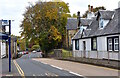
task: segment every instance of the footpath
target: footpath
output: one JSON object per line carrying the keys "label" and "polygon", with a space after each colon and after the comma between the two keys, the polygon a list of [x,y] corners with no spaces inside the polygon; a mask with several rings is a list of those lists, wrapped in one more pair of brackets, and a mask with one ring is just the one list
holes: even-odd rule
{"label": "footpath", "polygon": [[11,72],[9,72],[9,63],[8,58],[2,58],[4,59],[0,59],[0,77],[5,78],[15,76],[20,76],[18,71],[14,63],[13,64],[13,59],[11,62]]}
{"label": "footpath", "polygon": [[59,60],[48,58],[33,58],[32,60],[38,61],[42,63],[52,65],[58,68],[64,69],[68,71],[74,72],[81,75],[86,76],[111,76],[109,78],[113,77],[111,78],[117,78],[120,74],[117,69],[115,69],[104,67],[92,65],[80,63],[69,61]]}

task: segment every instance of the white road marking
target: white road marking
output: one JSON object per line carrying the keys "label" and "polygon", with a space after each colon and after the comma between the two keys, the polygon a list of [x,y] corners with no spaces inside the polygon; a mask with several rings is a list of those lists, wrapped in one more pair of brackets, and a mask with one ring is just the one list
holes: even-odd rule
{"label": "white road marking", "polygon": [[46,76],[50,76],[49,73],[45,73]]}
{"label": "white road marking", "polygon": [[77,73],[75,73],[71,71],[68,72],[70,73],[78,76],[82,76],[83,78],[83,76]]}
{"label": "white road marking", "polygon": [[64,69],[53,65],[49,65],[51,66],[58,69],[62,70]]}
{"label": "white road marking", "polygon": [[34,73],[33,76],[36,76]]}
{"label": "white road marking", "polygon": [[42,62],[40,63],[46,64],[48,63],[44,63]]}
{"label": "white road marking", "polygon": [[12,75],[5,75],[8,76],[14,76]]}

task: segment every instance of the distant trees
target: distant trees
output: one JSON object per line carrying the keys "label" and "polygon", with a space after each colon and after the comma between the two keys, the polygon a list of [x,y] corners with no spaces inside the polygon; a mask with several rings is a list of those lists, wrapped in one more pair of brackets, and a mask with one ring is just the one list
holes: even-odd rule
{"label": "distant trees", "polygon": [[21,36],[25,38],[25,39],[33,44],[38,44],[44,52],[48,52],[50,50],[54,48],[58,48],[62,47],[61,44],[62,46],[65,40],[64,38],[66,34],[65,27],[65,26],[67,22],[67,17],[69,16],[68,13],[70,12],[69,9],[68,5],[64,2],[42,2],[40,1],[35,4],[37,5],[30,5],[30,6],[26,8],[26,12],[23,14],[24,18],[20,27],[21,27],[22,31],[21,32]]}
{"label": "distant trees", "polygon": [[75,18],[77,18],[77,16],[75,12],[72,17]]}
{"label": "distant trees", "polygon": [[40,46],[38,45],[33,45],[32,48],[32,50],[36,50],[40,49]]}

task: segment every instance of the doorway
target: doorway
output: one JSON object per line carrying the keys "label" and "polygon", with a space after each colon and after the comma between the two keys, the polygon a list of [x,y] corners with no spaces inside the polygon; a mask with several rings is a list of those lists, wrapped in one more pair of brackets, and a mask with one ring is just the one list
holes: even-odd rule
{"label": "doorway", "polygon": [[83,57],[86,57],[86,43],[87,42],[83,41]]}

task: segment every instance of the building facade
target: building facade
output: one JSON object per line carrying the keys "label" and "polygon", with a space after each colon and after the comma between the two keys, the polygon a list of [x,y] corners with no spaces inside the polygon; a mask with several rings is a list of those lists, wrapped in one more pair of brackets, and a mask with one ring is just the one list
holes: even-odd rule
{"label": "building facade", "polygon": [[[93,18],[91,18],[92,22],[86,27],[88,28],[84,28],[84,30],[80,28],[80,29],[73,38],[73,53],[74,57],[82,57],[89,58],[102,59],[119,60],[120,60],[119,58],[120,48],[120,17],[119,19],[120,15],[120,8],[117,9],[113,11],[103,10],[99,10]],[[81,28],[81,25],[80,26]]]}
{"label": "building facade", "polygon": [[68,48],[72,47],[72,37],[74,36],[78,29],[77,26],[77,19],[75,18],[69,18],[67,19],[66,32],[66,47]]}

